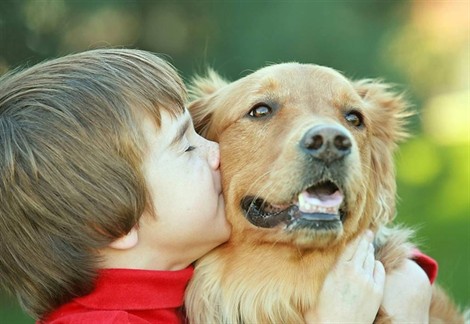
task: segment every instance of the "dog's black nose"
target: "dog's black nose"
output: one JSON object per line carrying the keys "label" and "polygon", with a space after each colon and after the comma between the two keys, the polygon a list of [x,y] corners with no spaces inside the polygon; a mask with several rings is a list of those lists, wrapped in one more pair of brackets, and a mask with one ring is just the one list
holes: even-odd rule
{"label": "dog's black nose", "polygon": [[299,144],[303,150],[317,159],[329,164],[344,157],[350,153],[352,144],[350,137],[343,129],[333,125],[318,125],[308,130]]}

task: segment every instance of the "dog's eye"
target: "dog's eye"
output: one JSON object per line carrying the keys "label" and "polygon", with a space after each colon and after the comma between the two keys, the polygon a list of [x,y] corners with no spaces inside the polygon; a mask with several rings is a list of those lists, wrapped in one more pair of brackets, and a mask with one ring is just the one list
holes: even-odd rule
{"label": "dog's eye", "polygon": [[249,116],[257,118],[264,117],[270,115],[272,112],[272,108],[266,104],[265,103],[261,103],[256,105],[250,110],[249,115]]}
{"label": "dog's eye", "polygon": [[362,114],[357,111],[353,111],[355,110],[348,112],[345,116],[345,118],[349,124],[350,124],[355,127],[362,127],[363,125],[363,118]]}

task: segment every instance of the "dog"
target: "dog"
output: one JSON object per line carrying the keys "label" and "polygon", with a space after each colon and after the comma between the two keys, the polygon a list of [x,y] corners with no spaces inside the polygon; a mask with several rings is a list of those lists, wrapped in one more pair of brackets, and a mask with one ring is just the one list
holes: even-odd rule
{"label": "dog", "polygon": [[[377,258],[382,261],[387,272],[391,271],[412,255],[413,245],[409,242],[410,229],[386,227],[394,217],[396,189],[393,155],[398,143],[406,137],[406,122],[410,114],[407,102],[388,85],[375,80],[352,81],[333,69],[312,64],[284,63],[265,67],[230,84],[211,69],[206,77],[197,77],[189,89],[194,99],[189,105],[196,130],[205,137],[219,143],[221,152],[221,169],[227,217],[232,226],[231,238],[197,262],[194,276],[187,289],[186,300],[188,319],[192,323],[302,323],[304,311],[314,307],[324,279],[346,244],[368,228],[376,232]],[[438,286],[434,285],[430,322],[463,323],[463,317],[449,298]],[[375,322],[392,321],[382,310]]]}

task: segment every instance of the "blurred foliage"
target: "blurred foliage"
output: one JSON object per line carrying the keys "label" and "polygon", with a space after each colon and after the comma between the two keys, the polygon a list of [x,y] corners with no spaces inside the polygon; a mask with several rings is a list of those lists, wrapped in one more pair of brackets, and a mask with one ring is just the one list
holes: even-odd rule
{"label": "blurred foliage", "polygon": [[[399,202],[397,222],[418,228],[417,238],[423,250],[438,260],[440,265],[439,281],[461,305],[470,306],[470,143],[469,44],[470,22],[468,1],[379,1],[219,1],[81,0],[2,0],[0,4],[0,74],[16,66],[29,66],[42,60],[97,47],[114,46],[140,48],[162,54],[178,68],[185,80],[211,66],[229,79],[236,79],[269,63],[296,61],[331,66],[354,78],[380,78],[399,85],[406,93],[419,113],[409,126],[413,137],[402,145],[397,157]],[[0,295],[0,322],[5,323],[33,323],[31,319],[23,314],[13,298]]]}

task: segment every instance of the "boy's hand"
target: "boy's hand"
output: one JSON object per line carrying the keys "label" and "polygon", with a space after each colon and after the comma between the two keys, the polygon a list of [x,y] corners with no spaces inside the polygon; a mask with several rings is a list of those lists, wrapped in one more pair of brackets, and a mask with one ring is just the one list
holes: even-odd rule
{"label": "boy's hand", "polygon": [[368,231],[347,245],[345,250],[339,258],[336,265],[328,275],[325,281],[319,297],[319,301],[316,309],[307,311],[304,315],[305,321],[309,323],[349,322],[372,323],[375,318],[382,301],[384,291],[385,279],[385,272],[382,263],[374,259],[374,249],[372,243],[373,236],[372,232]]}

